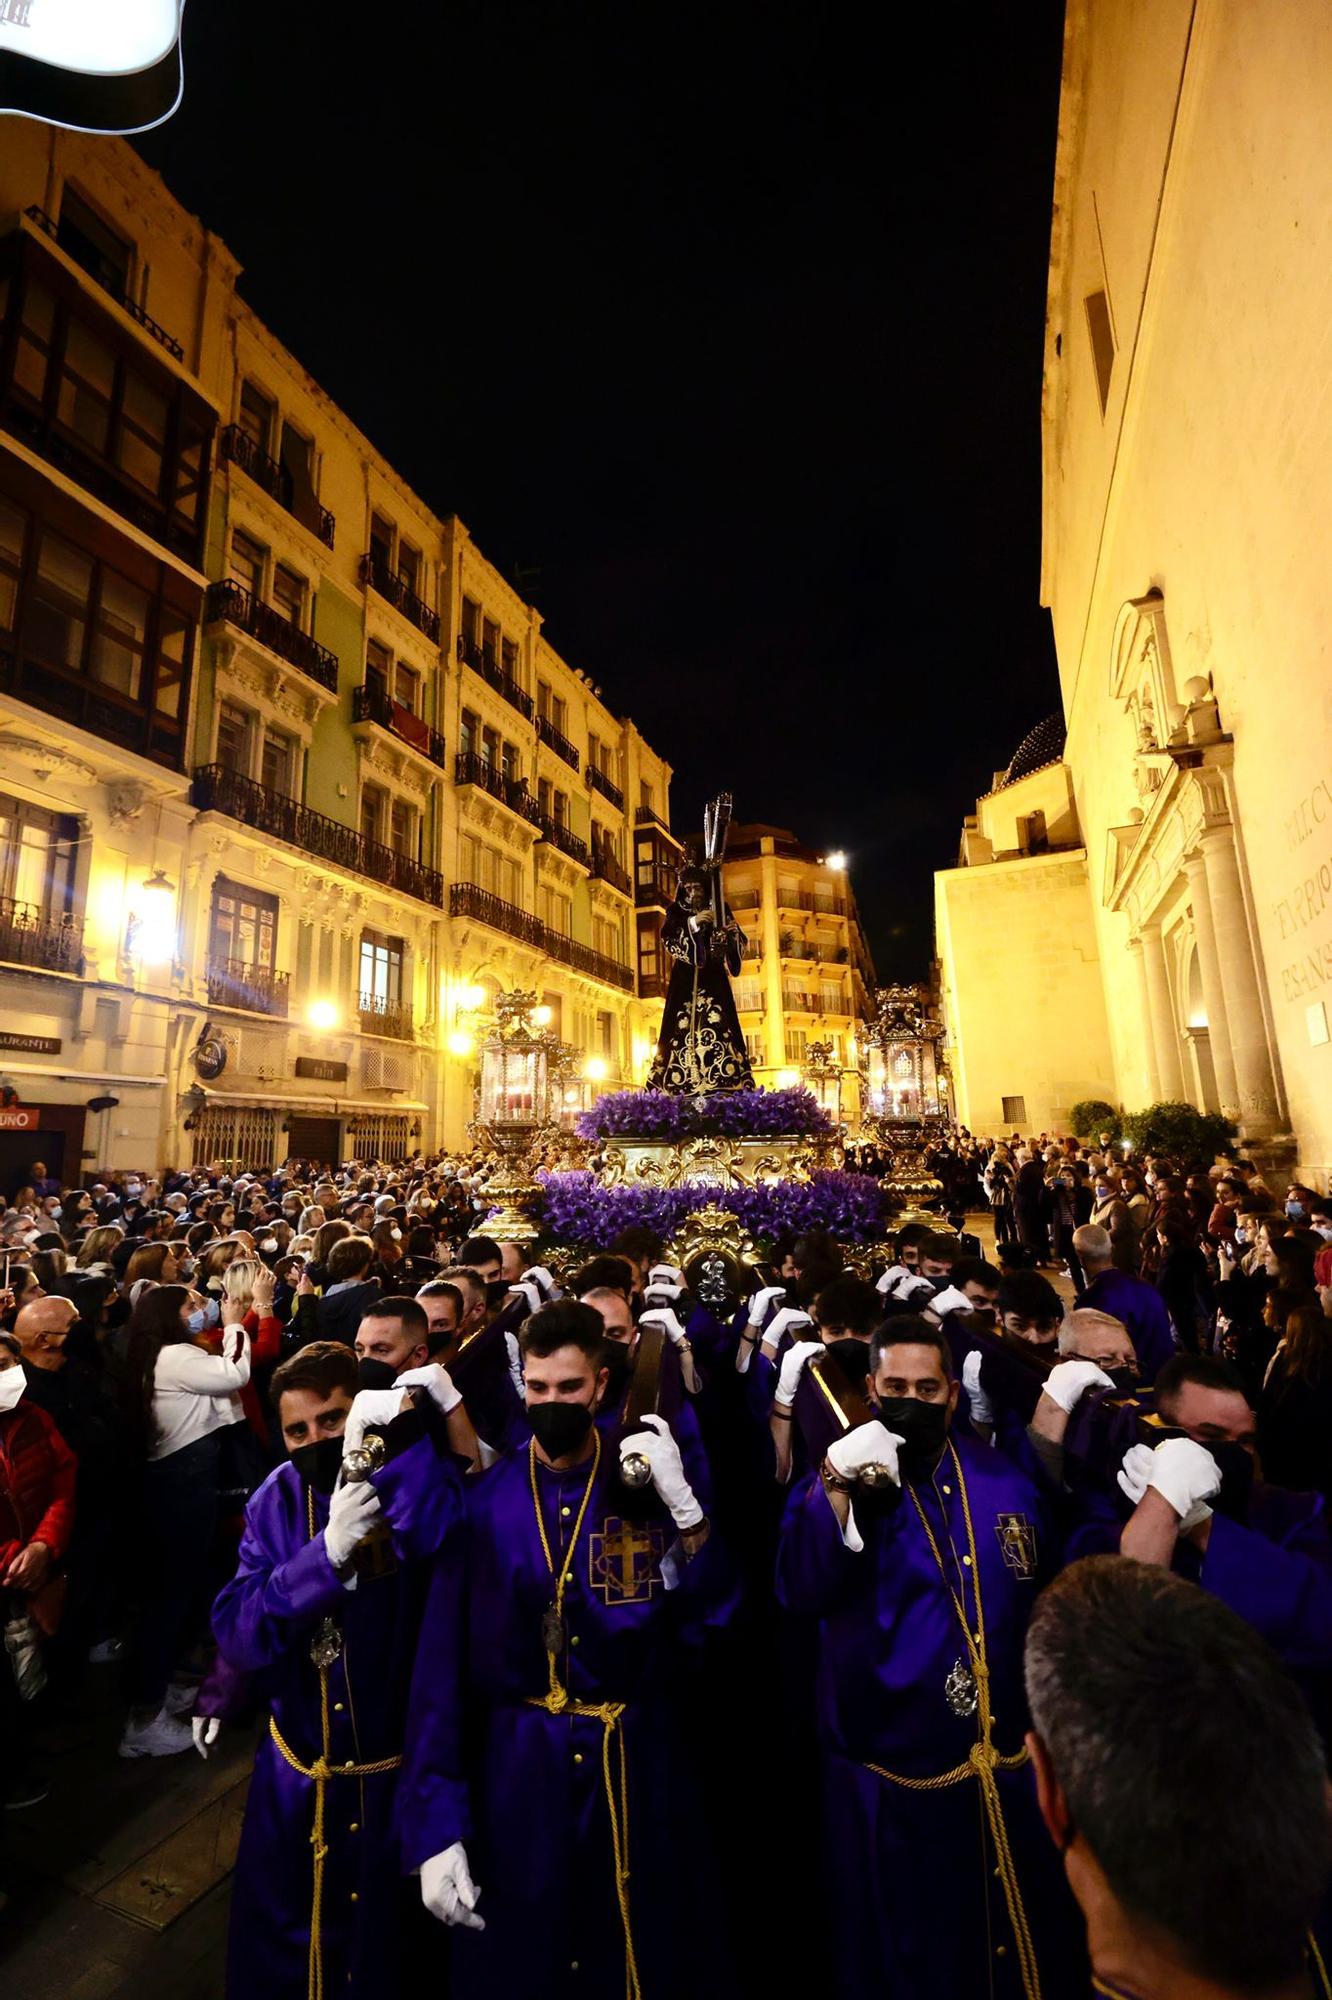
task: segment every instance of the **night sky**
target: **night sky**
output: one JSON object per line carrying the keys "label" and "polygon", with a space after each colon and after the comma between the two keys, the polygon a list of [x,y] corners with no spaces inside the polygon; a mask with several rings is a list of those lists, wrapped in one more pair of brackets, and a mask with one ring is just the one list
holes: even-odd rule
{"label": "night sky", "polygon": [[713,789],[732,788],[737,818],[787,824],[812,845],[845,847],[881,975],[923,977],[931,951],[931,869],[954,861],[961,818],[1031,724],[1059,704],[1048,616],[1039,608],[1039,399],[1062,7],[1048,2],[876,12],[843,5],[519,4],[519,0],[333,7],[308,0],[191,0],[185,12],[186,101],[170,125],[136,142],[182,201],[222,235],[245,265],[244,295],[432,507],[460,514],[487,553],[542,610],[551,640],[674,765],[673,823],[687,832]]}

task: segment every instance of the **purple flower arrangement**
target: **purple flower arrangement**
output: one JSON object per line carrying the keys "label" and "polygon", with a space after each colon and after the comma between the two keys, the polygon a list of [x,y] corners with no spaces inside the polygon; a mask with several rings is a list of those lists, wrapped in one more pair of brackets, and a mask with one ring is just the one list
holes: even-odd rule
{"label": "purple flower arrangement", "polygon": [[734,1213],[756,1241],[769,1244],[785,1230],[797,1233],[821,1227],[843,1242],[869,1242],[884,1236],[887,1215],[882,1188],[873,1177],[834,1170],[819,1170],[807,1182],[779,1181],[746,1188],[691,1184],[669,1190],[640,1184],[606,1188],[591,1171],[543,1172],[538,1175],[544,1190],[545,1229],[558,1241],[592,1250],[606,1250],[621,1231],[631,1225],[644,1225],[668,1239],[690,1214],[713,1203]]}
{"label": "purple flower arrangement", "polygon": [[621,1091],[603,1094],[577,1121],[578,1134],[586,1140],[627,1139],[680,1140],[703,1136],[742,1138],[830,1136],[836,1131],[833,1120],[808,1089],[801,1087],[779,1090],[758,1089],[716,1093],[701,1099],[652,1090]]}

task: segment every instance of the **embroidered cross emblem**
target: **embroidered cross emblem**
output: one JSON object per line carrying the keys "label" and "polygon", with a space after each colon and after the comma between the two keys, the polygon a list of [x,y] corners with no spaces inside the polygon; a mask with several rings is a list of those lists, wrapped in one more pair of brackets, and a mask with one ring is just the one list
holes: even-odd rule
{"label": "embroidered cross emblem", "polygon": [[589,1536],[589,1580],[592,1588],[600,1592],[607,1605],[650,1601],[660,1580],[658,1569],[663,1544],[660,1528],[641,1526],[617,1517],[604,1519],[602,1530]]}
{"label": "embroidered cross emblem", "polygon": [[1005,1563],[1019,1579],[1030,1580],[1035,1576],[1037,1564],[1037,1544],[1035,1527],[1022,1514],[1002,1513],[996,1517],[995,1530]]}
{"label": "embroidered cross emblem", "polygon": [[380,1519],[356,1547],[353,1556],[353,1566],[357,1576],[367,1582],[380,1579],[397,1572],[398,1564],[387,1522]]}

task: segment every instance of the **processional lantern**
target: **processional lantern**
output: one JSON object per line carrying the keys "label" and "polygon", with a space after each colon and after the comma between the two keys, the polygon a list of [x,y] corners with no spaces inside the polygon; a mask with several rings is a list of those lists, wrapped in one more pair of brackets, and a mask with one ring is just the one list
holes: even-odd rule
{"label": "processional lantern", "polygon": [[802,1080],[814,1095],[820,1106],[832,1119],[835,1124],[840,1124],[843,1070],[833,1042],[827,1039],[808,1043],[801,1069]]}
{"label": "processional lantern", "polygon": [[477,1136],[501,1157],[499,1169],[487,1181],[485,1193],[500,1211],[489,1218],[486,1229],[500,1240],[531,1241],[540,1233],[526,1211],[540,1191],[533,1179],[533,1156],[542,1134],[551,1126],[551,1036],[533,1031],[531,1016],[538,1003],[537,994],[516,991],[497,996],[494,1005],[496,1022],[482,1044]]}

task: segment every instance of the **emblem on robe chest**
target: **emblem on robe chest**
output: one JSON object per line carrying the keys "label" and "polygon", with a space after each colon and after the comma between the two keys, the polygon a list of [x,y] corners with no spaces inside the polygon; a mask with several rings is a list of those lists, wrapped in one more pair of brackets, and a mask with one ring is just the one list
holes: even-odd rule
{"label": "emblem on robe chest", "polygon": [[1005,1564],[1021,1580],[1030,1580],[1035,1577],[1037,1565],[1037,1543],[1035,1526],[1020,1513],[1002,1513],[996,1516],[995,1529]]}
{"label": "emblem on robe chest", "polygon": [[380,1519],[355,1549],[353,1555],[353,1566],[357,1576],[364,1581],[376,1580],[395,1573],[398,1565],[388,1524]]}
{"label": "emblem on robe chest", "polygon": [[664,1546],[661,1528],[609,1517],[604,1520],[601,1531],[589,1536],[589,1581],[592,1588],[600,1593],[608,1606],[649,1601],[660,1583],[659,1565]]}

